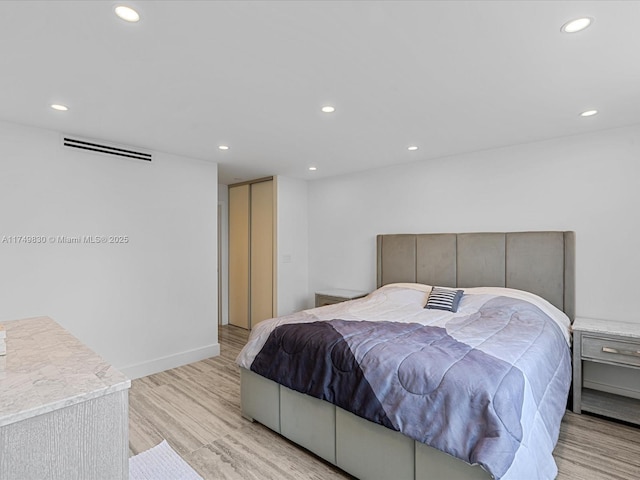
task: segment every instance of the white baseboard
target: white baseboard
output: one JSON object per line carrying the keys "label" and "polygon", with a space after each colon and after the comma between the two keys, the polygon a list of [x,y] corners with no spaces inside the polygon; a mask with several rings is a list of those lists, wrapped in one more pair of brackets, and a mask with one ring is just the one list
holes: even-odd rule
{"label": "white baseboard", "polygon": [[175,354],[124,367],[118,369],[132,380],[177,367],[202,360],[208,358],[220,355],[220,344],[216,343],[204,347]]}

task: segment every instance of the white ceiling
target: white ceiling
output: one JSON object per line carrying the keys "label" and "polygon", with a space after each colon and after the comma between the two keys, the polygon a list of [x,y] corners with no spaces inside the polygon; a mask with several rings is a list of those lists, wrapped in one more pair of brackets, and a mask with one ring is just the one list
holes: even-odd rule
{"label": "white ceiling", "polygon": [[[138,24],[126,24],[112,13],[116,1],[0,1],[0,119],[217,162],[221,184],[274,174],[309,179],[640,123],[640,1],[392,1],[257,1],[122,1],[138,10],[142,18]],[[586,15],[596,19],[589,29],[572,35],[559,32],[566,20]],[[51,102],[69,105],[68,113],[49,109]],[[328,102],[338,109],[332,114],[322,114],[319,108]],[[596,107],[600,114],[581,119],[579,112]],[[224,153],[216,147],[226,143],[232,148]],[[406,150],[411,143],[421,147],[413,153]]]}

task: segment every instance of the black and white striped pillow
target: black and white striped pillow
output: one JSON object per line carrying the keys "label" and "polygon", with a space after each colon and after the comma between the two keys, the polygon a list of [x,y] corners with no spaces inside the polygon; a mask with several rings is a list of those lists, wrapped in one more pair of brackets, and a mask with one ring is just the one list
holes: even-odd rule
{"label": "black and white striped pillow", "polygon": [[431,291],[426,304],[424,308],[431,309],[448,310],[446,311],[456,312],[460,301],[463,295],[463,290],[455,290],[439,287],[433,287]]}

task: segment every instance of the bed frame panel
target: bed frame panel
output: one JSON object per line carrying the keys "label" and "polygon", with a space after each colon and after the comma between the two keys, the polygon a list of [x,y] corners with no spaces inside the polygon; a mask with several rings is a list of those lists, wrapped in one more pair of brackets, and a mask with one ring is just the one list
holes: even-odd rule
{"label": "bed frame panel", "polygon": [[[531,291],[541,296],[560,308],[573,320],[575,312],[575,234],[571,232],[518,232],[510,233],[421,234],[381,235],[377,236],[378,287],[389,283],[413,282],[452,287],[503,286]],[[472,466],[428,446],[414,441],[399,433],[365,420],[327,402],[291,390],[245,369],[241,369],[241,406],[243,416],[261,423],[360,479],[432,480],[445,478],[466,479],[487,479],[492,477],[479,466]]]}
{"label": "bed frame panel", "polygon": [[[365,420],[327,402],[291,390],[248,370],[240,368],[242,391],[241,392],[243,416],[251,421],[257,421],[357,478],[372,480],[433,480],[447,478],[478,480],[491,478],[489,474],[478,466],[471,466],[442,452],[380,425]],[[256,409],[256,399],[263,405]]]}
{"label": "bed frame panel", "polygon": [[280,385],[281,405],[281,434],[299,445],[303,446],[314,453],[332,464],[336,464],[336,430],[337,426],[336,419],[336,407],[332,404],[300,393]]}
{"label": "bed frame panel", "polygon": [[280,422],[280,385],[266,378],[256,374],[248,370],[241,368],[241,411],[243,416],[251,421],[256,420],[277,433],[281,433]]}
{"label": "bed frame panel", "polygon": [[377,287],[396,282],[413,282],[450,287],[496,286],[525,290],[539,295],[566,313],[572,321],[575,316],[575,232],[544,231],[540,232],[431,234],[394,234],[377,236]]}
{"label": "bed frame panel", "polygon": [[365,420],[336,406],[336,465],[345,471],[361,479],[376,479],[413,480],[415,476],[415,441],[397,432],[380,425]]}

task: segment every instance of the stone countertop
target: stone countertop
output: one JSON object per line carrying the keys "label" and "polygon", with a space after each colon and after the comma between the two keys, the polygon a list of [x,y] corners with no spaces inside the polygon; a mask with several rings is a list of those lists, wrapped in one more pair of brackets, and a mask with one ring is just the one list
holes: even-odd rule
{"label": "stone countertop", "polygon": [[5,356],[0,356],[0,427],[118,391],[130,388],[130,379],[115,369],[53,320],[45,316],[26,319],[2,322],[6,332],[6,342],[7,352]]}
{"label": "stone countertop", "polygon": [[640,323],[635,323],[579,317],[574,320],[572,327],[573,331],[579,330],[577,331],[614,335],[636,338],[640,338]]}

